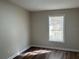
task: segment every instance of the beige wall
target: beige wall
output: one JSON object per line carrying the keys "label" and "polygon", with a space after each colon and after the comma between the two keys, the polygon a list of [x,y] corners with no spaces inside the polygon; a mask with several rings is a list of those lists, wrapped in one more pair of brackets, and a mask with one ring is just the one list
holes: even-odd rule
{"label": "beige wall", "polygon": [[[42,11],[32,12],[31,15],[31,21],[32,25],[31,23],[32,27],[31,31],[32,30],[31,46],[32,45],[43,46],[47,47],[45,46],[50,47],[64,48],[69,49],[75,49],[79,50],[79,45],[78,47],[79,43],[79,9],[66,9],[68,10],[63,10],[49,11]],[[48,19],[49,21],[48,16],[52,16],[55,15],[53,16],[60,15],[65,15],[64,31],[64,38],[65,42],[63,43],[49,42],[49,27],[47,26],[49,26],[48,24],[49,22],[48,23]]]}
{"label": "beige wall", "polygon": [[30,29],[29,25],[30,27],[29,22],[29,12],[25,10],[24,10],[21,8],[15,5],[11,4],[8,2],[0,1],[0,59],[9,59],[7,58],[22,50],[23,49],[27,48],[29,46],[29,42],[30,36],[29,38],[30,33],[29,35],[30,30],[28,29]]}

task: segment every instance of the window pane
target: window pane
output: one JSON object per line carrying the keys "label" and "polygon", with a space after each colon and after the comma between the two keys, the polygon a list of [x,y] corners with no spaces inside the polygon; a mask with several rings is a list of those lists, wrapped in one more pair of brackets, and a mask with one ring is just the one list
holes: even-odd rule
{"label": "window pane", "polygon": [[53,17],[49,17],[49,40],[52,41],[63,42],[64,41],[63,38],[63,26],[64,20],[64,16],[51,16]]}

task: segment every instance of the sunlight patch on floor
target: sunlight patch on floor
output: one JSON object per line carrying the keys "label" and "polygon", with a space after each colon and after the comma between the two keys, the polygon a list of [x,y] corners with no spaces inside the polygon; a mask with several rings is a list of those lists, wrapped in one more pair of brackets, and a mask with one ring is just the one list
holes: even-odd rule
{"label": "sunlight patch on floor", "polygon": [[43,54],[46,53],[50,53],[52,51],[46,50],[35,50],[37,51],[28,52],[24,54],[20,55],[22,56],[33,55]]}

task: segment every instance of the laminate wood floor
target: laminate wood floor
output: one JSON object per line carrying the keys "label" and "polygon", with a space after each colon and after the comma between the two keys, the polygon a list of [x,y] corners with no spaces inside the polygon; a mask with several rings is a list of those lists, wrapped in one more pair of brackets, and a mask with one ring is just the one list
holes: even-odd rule
{"label": "laminate wood floor", "polygon": [[23,53],[13,59],[79,59],[79,53],[77,52],[65,51],[52,49],[49,49],[37,47],[32,47],[26,51],[23,52]]}

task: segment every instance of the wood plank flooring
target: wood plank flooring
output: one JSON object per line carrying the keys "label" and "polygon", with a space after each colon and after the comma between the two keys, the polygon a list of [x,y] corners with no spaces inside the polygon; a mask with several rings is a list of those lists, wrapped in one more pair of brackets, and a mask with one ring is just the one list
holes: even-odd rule
{"label": "wood plank flooring", "polygon": [[23,53],[13,59],[79,59],[79,53],[77,52],[63,51],[61,50],[49,49],[37,47],[32,47],[26,51],[23,52]]}

